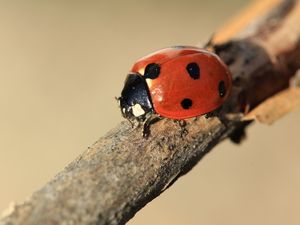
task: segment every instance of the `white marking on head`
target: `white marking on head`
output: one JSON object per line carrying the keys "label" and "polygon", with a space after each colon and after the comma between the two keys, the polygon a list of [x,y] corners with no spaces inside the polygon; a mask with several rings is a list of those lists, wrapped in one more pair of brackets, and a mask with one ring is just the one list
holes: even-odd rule
{"label": "white marking on head", "polygon": [[145,112],[141,106],[140,104],[135,104],[135,105],[130,108],[132,108],[132,112],[135,117],[138,117],[145,114]]}

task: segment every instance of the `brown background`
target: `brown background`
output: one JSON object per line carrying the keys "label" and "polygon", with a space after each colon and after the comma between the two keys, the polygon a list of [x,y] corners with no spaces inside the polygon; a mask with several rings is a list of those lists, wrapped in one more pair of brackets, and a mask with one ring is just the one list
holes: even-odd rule
{"label": "brown background", "polygon": [[[21,202],[35,190],[41,187],[68,163],[95,141],[99,137],[122,120],[114,97],[119,95],[126,74],[134,61],[145,54],[163,47],[175,45],[204,43],[219,26],[232,15],[247,4],[248,0],[208,1],[187,0],[183,1],[158,0],[140,1],[54,1],[41,0],[15,1],[0,1],[0,105],[0,210],[5,209],[11,201]],[[290,224],[300,224],[300,166],[299,121],[300,111],[296,110],[271,127],[257,124],[249,129],[249,138],[239,147],[227,141],[219,145],[187,175],[180,179],[167,191],[144,208],[129,224],[153,225],[208,224],[212,225],[223,224],[270,224],[275,225]]]}

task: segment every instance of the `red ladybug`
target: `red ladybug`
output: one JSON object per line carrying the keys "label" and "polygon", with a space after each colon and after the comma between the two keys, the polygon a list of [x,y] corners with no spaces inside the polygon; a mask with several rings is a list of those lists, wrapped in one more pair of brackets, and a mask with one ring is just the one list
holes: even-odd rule
{"label": "red ladybug", "polygon": [[232,86],[232,80],[231,75],[227,67],[218,56],[211,52],[194,47],[180,46],[160,50],[140,59],[135,63],[127,77],[123,90],[119,99],[122,113],[124,117],[129,119],[134,118],[143,120],[150,113],[173,119],[184,119],[201,115],[211,112],[220,107],[226,100],[230,94]]}

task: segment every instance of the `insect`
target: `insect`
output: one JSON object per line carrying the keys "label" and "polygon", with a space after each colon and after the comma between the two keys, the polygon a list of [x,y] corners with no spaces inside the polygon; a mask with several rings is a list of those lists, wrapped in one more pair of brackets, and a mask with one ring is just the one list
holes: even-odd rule
{"label": "insect", "polygon": [[133,118],[142,121],[146,119],[148,115],[154,115],[179,120],[194,117],[212,112],[221,106],[229,96],[232,88],[232,80],[231,75],[227,67],[216,54],[196,47],[184,46],[166,48],[153,53],[140,59],[134,64],[127,77],[119,99],[122,115],[126,118],[131,120]]}

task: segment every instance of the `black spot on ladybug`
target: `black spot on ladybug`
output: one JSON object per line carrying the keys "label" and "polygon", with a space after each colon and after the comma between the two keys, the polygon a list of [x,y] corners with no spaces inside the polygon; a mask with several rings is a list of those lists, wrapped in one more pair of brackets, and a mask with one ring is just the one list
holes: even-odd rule
{"label": "black spot on ladybug", "polygon": [[193,62],[191,63],[189,63],[186,67],[186,69],[192,79],[199,79],[200,77],[200,69],[197,63]]}
{"label": "black spot on ladybug", "polygon": [[147,80],[147,78],[151,79],[155,79],[159,76],[160,72],[160,66],[158,64],[152,63],[150,64],[148,64],[145,69],[144,76]]}
{"label": "black spot on ladybug", "polygon": [[219,84],[218,88],[219,90],[219,95],[220,97],[224,97],[226,94],[226,89],[224,81],[220,81]]}
{"label": "black spot on ladybug", "polygon": [[189,109],[192,105],[192,100],[187,98],[185,100],[184,98],[181,102],[181,105],[183,109]]}

